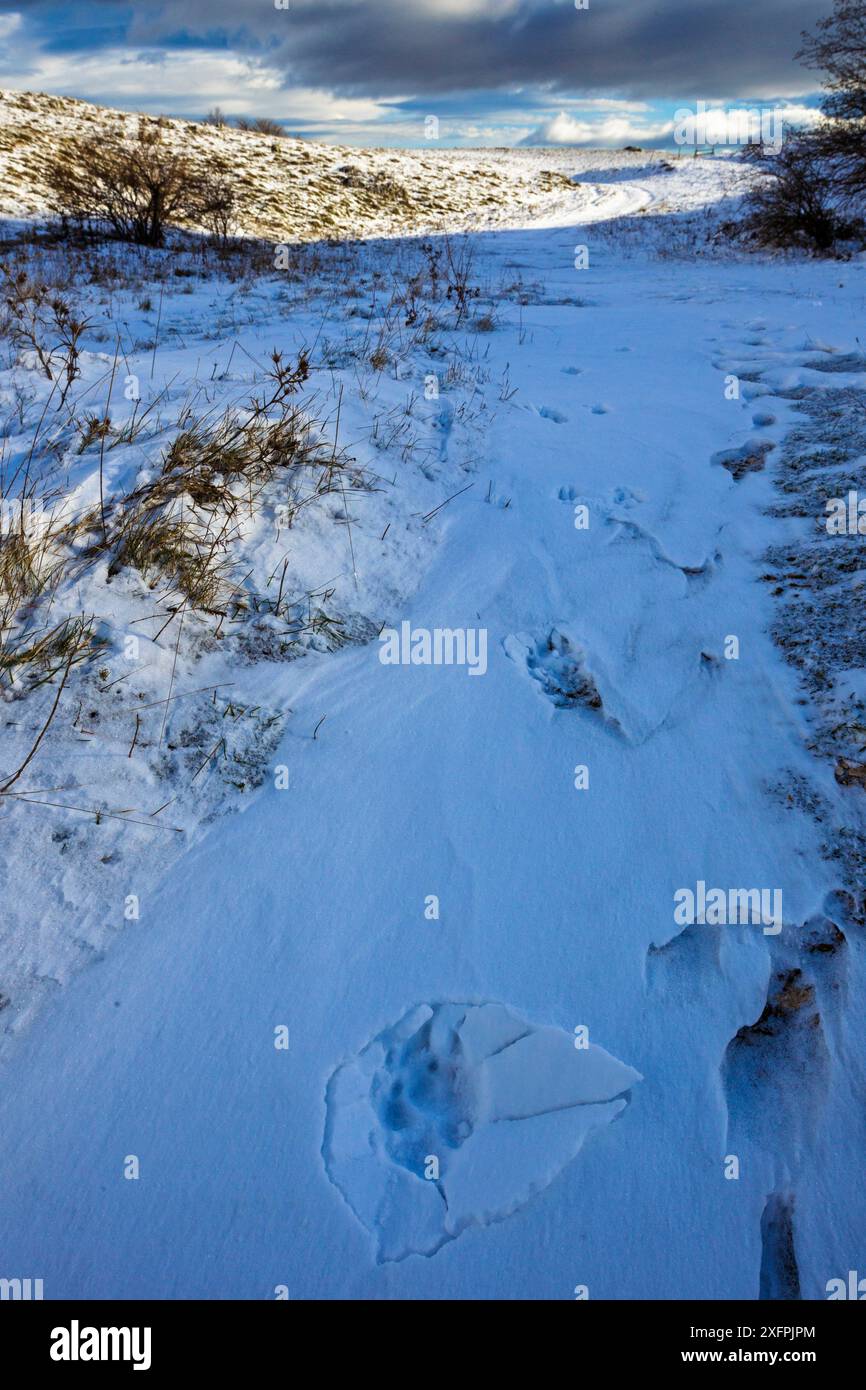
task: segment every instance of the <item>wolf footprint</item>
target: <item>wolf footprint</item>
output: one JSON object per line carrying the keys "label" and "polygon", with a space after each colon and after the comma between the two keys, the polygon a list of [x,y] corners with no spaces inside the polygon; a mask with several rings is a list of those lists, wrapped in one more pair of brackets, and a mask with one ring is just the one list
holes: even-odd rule
{"label": "wolf footprint", "polygon": [[329,1176],[363,1225],[375,1236],[380,1262],[402,1259],[413,1253],[429,1256],[472,1224],[480,1227],[505,1219],[550,1184],[575,1156],[592,1130],[612,1122],[628,1104],[630,1088],[642,1077],[596,1045],[578,1049],[572,1036],[558,1028],[532,1025],[501,1004],[444,1002],[417,1006],[373,1039],[357,1056],[338,1068],[327,1086],[327,1115],[323,1154]]}
{"label": "wolf footprint", "polygon": [[511,635],[504,643],[505,651],[517,664],[522,664],[554,706],[565,709],[585,708],[598,715],[621,735],[625,733],[621,724],[606,708],[595,677],[588,667],[586,654],[582,647],[561,630],[554,628],[541,640]]}

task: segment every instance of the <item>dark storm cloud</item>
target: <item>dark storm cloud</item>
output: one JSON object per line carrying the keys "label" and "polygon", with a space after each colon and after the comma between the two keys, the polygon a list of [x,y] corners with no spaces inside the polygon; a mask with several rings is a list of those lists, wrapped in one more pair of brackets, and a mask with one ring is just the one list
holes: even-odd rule
{"label": "dark storm cloud", "polygon": [[807,92],[818,85],[793,60],[801,30],[812,26],[829,5],[810,0],[589,0],[588,10],[577,10],[572,0],[293,0],[289,10],[277,10],[272,0],[91,0],[85,5],[73,0],[0,0],[0,13],[21,12],[30,30],[55,51],[115,44],[122,32],[128,44],[179,48],[193,41],[263,58],[285,71],[287,81],[354,95],[444,95],[451,92],[505,90],[530,86],[558,94],[615,93],[627,98],[706,97],[738,98]]}

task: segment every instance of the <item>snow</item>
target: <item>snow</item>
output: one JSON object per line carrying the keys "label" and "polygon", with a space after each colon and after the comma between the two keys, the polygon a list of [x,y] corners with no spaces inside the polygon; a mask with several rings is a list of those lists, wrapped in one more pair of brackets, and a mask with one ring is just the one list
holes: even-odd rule
{"label": "snow", "polygon": [[[284,1284],[293,1298],[570,1298],[579,1284],[594,1298],[752,1298],[782,1282],[779,1252],[793,1241],[802,1296],[814,1299],[862,1258],[866,1203],[861,1180],[864,942],[854,908],[861,788],[839,786],[815,736],[824,714],[774,635],[782,605],[761,580],[769,548],[805,545],[823,509],[781,515],[777,464],[801,419],[798,394],[866,387],[855,357],[863,307],[863,266],[680,251],[734,199],[740,174],[730,160],[696,160],[656,173],[615,154],[557,151],[583,182],[567,207],[515,214],[476,237],[475,279],[497,324],[489,333],[450,317],[432,341],[395,337],[386,371],[371,371],[356,344],[382,326],[371,275],[404,273],[423,253],[394,236],[294,291],[271,274],[240,290],[204,282],[166,301],[165,337],[149,384],[151,313],[120,291],[103,307],[105,342],[91,344],[81,387],[96,388],[114,351],[109,324],[126,322],[130,368],[175,408],[195,389],[219,406],[244,400],[274,343],[290,355],[315,340],[312,415],[345,440],[373,488],[351,497],[353,564],[342,508],[307,508],[288,538],[276,535],[272,497],[244,536],[246,567],[265,577],[287,551],[298,598],[333,585],[332,612],[352,618],[354,639],[337,651],[310,641],[291,661],[206,648],[199,633],[180,649],[179,690],[232,681],[231,700],[275,716],[273,743],[254,725],[244,748],[262,752],[258,779],[235,795],[214,766],[193,785],[181,759],[163,769],[153,746],[126,757],[134,699],[125,699],[117,745],[79,744],[59,729],[29,786],[80,783],[92,801],[151,809],[171,794],[178,835],[7,804],[1,989],[11,997],[0,1105],[1,1241],[6,1269],[44,1278],[47,1297],[270,1297]],[[678,926],[674,894],[698,883],[782,890],[784,930],[773,938],[756,925]],[[488,669],[476,680],[458,665],[384,664],[375,633],[406,621],[415,629],[486,629]],[[118,676],[122,638],[149,596],[133,573],[81,577],[77,607],[102,612]],[[149,673],[135,689],[163,699],[175,648],[143,623]],[[157,460],[163,437],[109,455],[112,488]],[[841,689],[862,706],[863,655],[855,631]],[[197,729],[210,693],[172,717],[176,738]],[[70,490],[94,490],[95,454],[70,465]],[[3,374],[4,392],[25,376],[37,411],[45,388],[20,365]],[[362,280],[367,320],[348,318],[345,285]],[[814,367],[819,352],[847,362],[841,373]],[[140,918],[123,921],[126,895],[138,895]],[[574,269],[575,245],[589,245],[589,268]],[[440,375],[440,398],[423,398],[429,373]],[[725,398],[730,373],[741,374],[740,398]]]}
{"label": "snow", "polygon": [[330,1177],[377,1240],[381,1259],[398,1260],[413,1254],[430,1255],[471,1225],[505,1219],[553,1180],[578,1151],[590,1130],[615,1118],[627,1103],[618,1097],[641,1077],[596,1046],[577,1047],[575,1040],[559,1028],[530,1028],[499,1004],[446,1004],[416,1008],[337,1071],[328,1086],[328,1114],[324,1155]]}

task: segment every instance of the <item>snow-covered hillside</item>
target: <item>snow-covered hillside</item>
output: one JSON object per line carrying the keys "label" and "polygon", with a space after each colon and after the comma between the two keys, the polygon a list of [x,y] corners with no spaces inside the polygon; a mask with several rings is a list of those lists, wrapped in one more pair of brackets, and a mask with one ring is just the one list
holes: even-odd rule
{"label": "snow-covered hillside", "polygon": [[[292,453],[232,499],[217,603],[197,603],[175,574],[68,534],[49,619],[91,618],[99,653],[73,668],[33,758],[2,799],[4,925],[0,947],[4,1079],[0,1094],[1,1241],[6,1265],[44,1277],[46,1297],[443,1298],[816,1298],[862,1260],[866,1207],[857,1161],[864,1142],[864,672],[861,535],[829,532],[826,505],[861,481],[866,364],[860,348],[863,264],[744,257],[718,233],[750,176],[737,161],[538,151],[427,155],[353,152],[353,160],[396,160],[406,186],[434,163],[488,171],[502,201],[471,238],[427,230],[449,210],[428,200],[407,224],[330,211],[323,226],[312,184],[301,246],[279,268],[267,251],[93,252],[77,263],[49,244],[29,256],[88,317],[77,376],[61,411],[32,350],[13,344],[0,375],[4,476],[37,478],[55,519],[99,515],[171,475],[179,435],[202,449],[222,422],[292,421]],[[6,685],[3,768],[8,779],[32,750],[59,686]],[[304,361],[311,374],[275,406],[273,373]],[[542,167],[578,180],[521,203]],[[245,230],[284,241],[287,225],[264,215]],[[353,237],[388,232],[388,240],[325,245],[355,218]],[[36,207],[16,192],[6,176],[7,217]],[[278,142],[269,162],[301,159],[296,142]]]}
{"label": "snow-covered hillside", "polygon": [[[271,138],[237,129],[167,118],[143,118],[149,128],[159,128],[167,148],[191,161],[193,167],[230,176],[238,196],[237,231],[276,242],[368,237],[492,226],[574,206],[573,179],[590,178],[595,171],[630,179],[645,173],[657,179],[668,159],[659,153],[531,149],[457,150],[439,147],[434,139],[418,150],[361,150],[292,138]],[[55,207],[45,177],[46,164],[65,150],[74,152],[74,139],[135,133],[141,117],[70,98],[0,90],[0,217],[39,216]],[[673,206],[717,198],[721,175],[718,160],[712,178],[687,155],[670,157],[682,177],[674,182]],[[734,164],[724,171],[726,186],[743,188],[749,172]]]}

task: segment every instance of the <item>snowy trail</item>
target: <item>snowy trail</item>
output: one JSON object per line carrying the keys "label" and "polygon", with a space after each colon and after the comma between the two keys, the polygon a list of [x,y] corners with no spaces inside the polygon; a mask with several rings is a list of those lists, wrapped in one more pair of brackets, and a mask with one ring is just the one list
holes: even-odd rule
{"label": "snowy trail", "polygon": [[[731,1150],[725,1048],[762,1011],[771,975],[773,940],[757,926],[680,928],[673,915],[676,889],[697,884],[781,887],[786,925],[807,921],[835,884],[806,823],[785,818],[764,791],[782,767],[808,758],[793,710],[794,684],[767,636],[769,600],[754,580],[771,486],[766,472],[739,483],[711,458],[755,435],[751,405],[724,400],[722,364],[739,353],[763,289],[754,269],[622,264],[602,245],[585,277],[571,266],[577,228],[551,224],[484,236],[480,251],[492,275],[506,264],[545,281],[548,301],[524,311],[525,344],[511,321],[489,340],[490,400],[507,365],[519,394],[498,406],[478,484],[448,508],[442,546],[404,617],[416,628],[486,628],[489,670],[475,679],[462,667],[382,665],[377,644],[280,673],[294,716],[277,759],[291,769],[289,790],[266,789],[245,814],[221,825],[169,875],[158,897],[104,959],[77,978],[8,1062],[0,1110],[4,1264],[44,1278],[48,1297],[270,1297],[280,1285],[294,1298],[570,1297],[580,1284],[594,1297],[757,1298],[762,1270],[762,1217],[771,1195],[797,1185],[801,1291],[809,1298],[851,1264],[863,1206],[828,1082],[802,1070],[824,1116],[784,1161],[741,1132]],[[554,1089],[536,1113],[519,1093],[528,1073],[500,1077],[502,1110],[523,1106],[498,1163],[499,1191],[461,1190],[461,1229],[444,1244],[431,1237],[425,1184],[395,1164],[384,1253],[344,1194],[366,1188],[352,1110],[366,1061],[398,1048],[396,1027],[411,1008],[501,1004],[496,1027],[531,1029],[588,1027],[595,1069],[578,1108],[606,1111],[581,1150],[555,1094],[567,1065],[543,1037],[533,1084]],[[650,205],[646,188],[602,185],[583,222]],[[447,1090],[432,1103],[437,1126],[459,1132],[463,1113]],[[775,302],[798,270],[781,272],[766,298],[781,327],[792,306]],[[375,1116],[385,1146],[400,1143],[400,1122],[384,1104]],[[591,700],[562,702],[575,671],[591,678]],[[737,1152],[741,1179],[725,1181],[723,1160]],[[127,1155],[139,1158],[140,1180],[122,1180]],[[727,635],[739,637],[740,660],[724,660]],[[290,1029],[289,1051],[273,1048],[278,1025]],[[432,1054],[447,1066],[449,1042],[433,1039]],[[817,328],[821,303],[796,303]],[[424,917],[429,895],[439,898],[439,920]],[[589,788],[575,789],[575,767],[588,769]],[[588,507],[589,529],[576,527],[577,506]]]}
{"label": "snowy trail", "polygon": [[[648,210],[657,199],[657,195],[645,187],[629,182],[630,183],[608,185],[602,184],[584,184],[584,191],[590,190],[590,199],[589,206],[580,208],[580,223],[585,224],[633,215],[638,212]],[[562,220],[567,225],[571,225],[572,219],[565,213]],[[540,225],[552,225],[541,218]]]}
{"label": "snowy trail", "polygon": [[631,181],[626,182],[600,183],[581,181],[577,192],[563,200],[560,206],[549,212],[536,214],[531,221],[533,229],[582,226],[630,216],[647,210],[659,201],[659,193]]}

